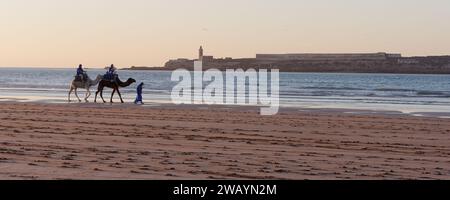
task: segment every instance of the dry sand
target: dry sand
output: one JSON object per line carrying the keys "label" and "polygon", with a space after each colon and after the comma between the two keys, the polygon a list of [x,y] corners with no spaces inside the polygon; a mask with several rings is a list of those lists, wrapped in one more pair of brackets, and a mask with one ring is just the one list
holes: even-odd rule
{"label": "dry sand", "polygon": [[131,105],[115,106],[96,104],[56,104],[0,103],[0,179],[450,179],[450,119],[445,119],[387,115],[360,115],[331,112],[282,111],[279,115],[267,117],[258,115],[255,109],[232,109],[224,107],[143,107]]}

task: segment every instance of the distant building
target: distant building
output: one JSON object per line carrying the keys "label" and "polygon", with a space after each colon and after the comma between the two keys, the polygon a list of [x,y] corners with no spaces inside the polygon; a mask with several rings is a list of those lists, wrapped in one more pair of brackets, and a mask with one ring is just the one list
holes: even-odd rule
{"label": "distant building", "polygon": [[200,46],[199,51],[198,60],[200,61],[204,61],[208,62],[209,60],[209,62],[214,61],[214,57],[212,56],[210,56],[204,55],[204,51],[202,46]]}
{"label": "distant building", "polygon": [[214,61],[214,57],[212,56],[203,56],[202,61],[203,61],[207,62]]}
{"label": "distant building", "polygon": [[[426,56],[404,57],[400,54],[395,54],[382,52],[376,53],[334,53],[330,54],[316,53],[288,54],[256,54],[256,57],[250,58],[233,58],[229,57],[221,58],[215,58],[211,56],[204,55],[204,50],[201,45],[198,51],[198,60],[204,61],[203,70],[214,69],[224,70],[229,69],[278,69],[282,72],[330,72],[334,73],[338,72],[353,73],[410,73],[431,74],[435,73],[446,74],[450,74],[450,56]],[[180,58],[167,61],[163,68],[167,70],[172,70],[181,68],[190,70],[194,70],[194,63],[197,59]],[[140,70],[136,67],[131,69]]]}
{"label": "distant building", "polygon": [[402,54],[386,54],[387,58],[402,58]]}
{"label": "distant building", "polygon": [[306,60],[315,61],[330,60],[334,61],[355,60],[385,60],[389,58],[401,58],[401,54],[389,54],[382,52],[380,53],[369,53],[349,54],[345,53],[341,54],[315,54],[311,53],[295,54],[256,54],[256,59],[259,60],[284,61],[293,60]]}

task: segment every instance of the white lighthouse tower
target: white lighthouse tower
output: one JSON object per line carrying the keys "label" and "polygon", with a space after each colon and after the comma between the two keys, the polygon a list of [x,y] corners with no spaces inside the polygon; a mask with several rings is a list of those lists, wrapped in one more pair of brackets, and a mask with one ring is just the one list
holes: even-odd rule
{"label": "white lighthouse tower", "polygon": [[199,51],[199,56],[198,60],[201,61],[203,60],[203,48],[204,47],[200,46]]}

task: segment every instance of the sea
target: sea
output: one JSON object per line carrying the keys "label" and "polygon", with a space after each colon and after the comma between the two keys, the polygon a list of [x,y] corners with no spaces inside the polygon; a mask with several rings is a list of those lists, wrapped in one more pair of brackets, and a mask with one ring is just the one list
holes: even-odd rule
{"label": "sea", "polygon": [[[395,113],[415,115],[431,115],[445,118],[450,116],[450,75],[392,74],[331,73],[280,73],[280,107],[302,110],[327,110],[331,109],[349,112],[369,113],[376,112]],[[36,68],[0,68],[0,101],[36,102],[59,103],[67,103],[67,96],[70,83],[73,79],[76,69]],[[138,83],[144,82],[144,100],[148,105],[171,104],[171,90],[178,83],[171,81],[171,71],[137,71],[119,70],[119,78],[124,81],[129,78],[135,79]],[[126,102],[133,102],[135,97],[137,83],[126,88],[121,88],[121,92]],[[105,69],[87,69],[90,78],[94,78],[99,74],[105,74]],[[104,94],[105,100],[109,99],[111,89],[106,89]],[[89,100],[92,102],[97,88],[91,87],[92,95]],[[85,89],[79,89],[78,93],[81,99],[85,94]],[[117,95],[114,100],[118,102]]]}

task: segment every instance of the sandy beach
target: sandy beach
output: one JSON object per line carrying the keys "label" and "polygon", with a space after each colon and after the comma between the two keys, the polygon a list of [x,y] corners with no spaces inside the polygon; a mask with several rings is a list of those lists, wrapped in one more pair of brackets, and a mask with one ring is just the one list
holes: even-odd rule
{"label": "sandy beach", "polygon": [[96,104],[45,104],[2,102],[0,106],[0,179],[450,179],[450,119],[415,117],[403,115],[361,114],[346,114],[338,112],[313,112],[294,110],[283,110],[277,116],[260,116],[255,108],[242,109],[213,106],[183,107],[147,106]]}

